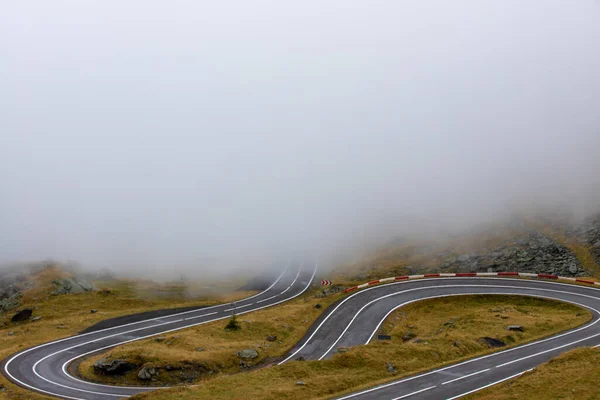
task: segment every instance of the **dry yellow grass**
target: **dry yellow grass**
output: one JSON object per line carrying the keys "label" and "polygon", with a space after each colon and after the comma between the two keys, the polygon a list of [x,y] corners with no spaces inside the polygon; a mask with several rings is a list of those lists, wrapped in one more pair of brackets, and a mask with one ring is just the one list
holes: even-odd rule
{"label": "dry yellow grass", "polygon": [[[42,316],[41,320],[16,324],[9,322],[14,313],[7,313],[0,316],[0,360],[28,347],[76,334],[82,330],[104,319],[157,309],[171,308],[200,305],[211,305],[247,296],[257,292],[237,292],[229,295],[197,298],[188,298],[177,296],[167,296],[159,298],[142,296],[138,290],[139,282],[131,280],[118,280],[94,283],[98,286],[109,289],[110,293],[95,291],[77,294],[55,295],[50,294],[54,288],[51,281],[60,277],[69,277],[69,273],[57,267],[50,267],[37,272],[29,277],[36,285],[24,292],[21,308],[34,308],[34,316]],[[6,388],[6,392],[0,392],[0,399],[18,399],[23,400],[49,398],[20,388],[10,382],[0,374],[0,384]],[[165,286],[147,282],[142,287],[156,288]],[[91,314],[90,309],[97,309],[97,313]]]}
{"label": "dry yellow grass", "polygon": [[543,400],[566,399],[588,400],[600,399],[600,391],[598,387],[598,378],[600,374],[600,348],[582,348],[570,351],[559,356],[520,377],[510,380],[465,397],[464,400],[511,400],[532,399]]}
{"label": "dry yellow grass", "polygon": [[[241,329],[237,331],[225,331],[227,319],[206,324],[169,334],[159,342],[154,338],[131,343],[115,348],[104,354],[92,356],[81,363],[79,367],[79,374],[87,379],[117,384],[140,384],[135,371],[120,377],[105,377],[94,373],[93,364],[101,358],[111,359],[124,358],[140,365],[146,364],[163,368],[169,365],[172,373],[163,369],[158,379],[149,383],[153,385],[162,384],[175,384],[181,382],[182,367],[186,377],[193,377],[196,370],[198,379],[212,378],[217,372],[221,374],[240,372],[240,366],[236,352],[248,348],[255,348],[260,355],[249,363],[255,365],[283,354],[302,338],[308,328],[320,314],[322,310],[341,295],[331,295],[325,298],[314,297],[318,290],[273,308],[269,308],[237,316]],[[277,336],[276,340],[271,342],[266,340],[268,335]],[[322,305],[321,309],[314,308],[318,304]],[[197,351],[198,347],[204,350]]]}
{"label": "dry yellow grass", "polygon": [[[202,381],[198,386],[157,391],[141,395],[136,398],[159,400],[174,398],[187,399],[205,398],[218,399],[241,399],[250,398],[273,399],[301,399],[324,398],[368,387],[376,384],[493,351],[478,340],[482,336],[498,337],[513,345],[520,344],[580,325],[591,318],[590,313],[572,305],[539,299],[514,296],[463,296],[459,298],[434,299],[412,304],[394,312],[384,324],[387,331],[392,337],[392,342],[379,342],[366,346],[358,346],[324,361],[293,361],[280,366],[273,366],[241,374],[221,375]],[[525,326],[525,332],[508,332],[505,327],[510,324],[519,324]],[[400,338],[410,330],[423,342],[405,341]],[[210,332],[214,327],[205,326],[192,330],[189,335],[198,336],[205,329]],[[386,362],[393,362],[399,372],[391,374],[387,371]],[[256,315],[254,320],[257,324],[263,317]],[[298,380],[304,381],[306,385],[296,386]],[[207,353],[205,361],[209,362],[211,355]],[[181,337],[188,337],[186,332]]]}

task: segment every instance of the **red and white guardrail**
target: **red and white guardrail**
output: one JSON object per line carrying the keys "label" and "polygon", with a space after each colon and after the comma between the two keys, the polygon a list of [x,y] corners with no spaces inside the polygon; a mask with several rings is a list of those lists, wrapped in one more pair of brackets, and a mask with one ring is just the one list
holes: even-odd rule
{"label": "red and white guardrail", "polygon": [[343,291],[346,293],[382,283],[429,278],[458,277],[493,277],[497,276],[506,277],[513,277],[536,278],[556,280],[562,280],[600,286],[600,282],[577,278],[571,277],[565,277],[548,274],[525,273],[519,272],[483,272],[473,273],[468,272],[464,273],[440,273],[416,275],[411,275],[392,277],[374,280],[366,283],[348,288]]}

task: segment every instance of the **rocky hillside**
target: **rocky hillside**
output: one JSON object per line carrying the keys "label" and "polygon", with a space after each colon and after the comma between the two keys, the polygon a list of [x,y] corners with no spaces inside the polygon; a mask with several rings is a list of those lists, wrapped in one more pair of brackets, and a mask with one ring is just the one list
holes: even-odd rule
{"label": "rocky hillside", "polygon": [[532,232],[524,238],[515,240],[508,240],[491,251],[479,254],[473,253],[447,257],[440,266],[441,271],[463,272],[472,271],[485,272],[508,271],[518,271],[551,274],[566,276],[584,276],[586,272],[577,258],[566,246],[557,243],[552,239],[538,232]]}
{"label": "rocky hillside", "polygon": [[18,309],[22,302],[23,298],[26,293],[37,292],[47,295],[58,295],[72,293],[81,293],[93,290],[93,285],[89,283],[87,279],[70,268],[59,266],[51,262],[41,262],[39,263],[34,263],[4,266],[0,268],[0,315]]}
{"label": "rocky hillside", "polygon": [[447,272],[481,272],[514,271],[551,274],[563,276],[594,276],[600,278],[600,214],[581,222],[573,223],[568,217],[560,216],[554,218],[518,219],[493,226],[486,226],[477,231],[432,239],[420,239],[402,238],[389,243],[378,249],[369,257],[349,265],[344,266],[335,271],[337,280],[342,281],[361,281],[396,275]]}

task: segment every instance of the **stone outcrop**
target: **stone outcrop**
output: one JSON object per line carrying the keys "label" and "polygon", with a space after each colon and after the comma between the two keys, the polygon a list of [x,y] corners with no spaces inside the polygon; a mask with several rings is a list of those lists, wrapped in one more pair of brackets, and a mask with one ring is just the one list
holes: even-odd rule
{"label": "stone outcrop", "polygon": [[441,266],[441,271],[472,272],[514,271],[552,274],[564,276],[580,276],[585,275],[585,270],[575,256],[568,248],[557,243],[548,237],[534,231],[524,238],[508,242],[496,248],[491,252],[481,253],[472,253],[446,257]]}

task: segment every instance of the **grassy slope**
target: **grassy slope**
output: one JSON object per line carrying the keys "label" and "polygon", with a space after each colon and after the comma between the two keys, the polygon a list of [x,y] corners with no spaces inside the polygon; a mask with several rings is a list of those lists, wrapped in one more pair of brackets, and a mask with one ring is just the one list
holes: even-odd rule
{"label": "grassy slope", "polygon": [[[211,297],[187,299],[176,296],[164,296],[160,298],[147,298],[140,295],[137,282],[117,280],[106,282],[96,282],[97,286],[109,289],[110,293],[95,291],[85,293],[54,296],[50,294],[54,288],[51,281],[59,277],[68,277],[68,273],[58,268],[53,267],[42,270],[29,278],[36,282],[36,286],[26,291],[22,299],[22,308],[30,307],[34,309],[34,316],[41,316],[42,320],[15,324],[9,321],[14,313],[0,314],[0,359],[32,346],[76,334],[85,328],[105,319],[149,310],[199,305],[208,305],[230,301],[234,298],[244,297],[256,292],[238,292],[226,297]],[[48,398],[20,388],[10,383],[0,374],[0,385],[6,386],[6,392],[0,392],[0,399],[35,399]],[[168,285],[167,289],[161,285],[160,289],[180,291],[177,285]],[[142,286],[146,289],[154,286],[147,282]],[[99,311],[94,314],[90,313],[91,308]]]}
{"label": "grassy slope", "polygon": [[[176,397],[182,399],[207,398],[222,399],[262,398],[267,399],[297,399],[322,398],[360,389],[404,376],[493,351],[478,341],[481,336],[499,337],[514,346],[576,326],[590,319],[590,313],[571,305],[551,301],[515,296],[462,296],[458,302],[454,299],[433,299],[412,304],[394,312],[383,325],[392,338],[392,342],[379,342],[366,346],[358,346],[325,361],[290,362],[282,366],[273,366],[241,374],[217,376],[191,388],[177,388],[140,395],[139,399],[161,400]],[[410,330],[427,343],[405,342],[400,338]],[[508,332],[505,327],[510,324],[519,324],[525,326],[525,333]],[[391,374],[387,371],[386,362],[393,362],[399,372]],[[298,380],[304,381],[306,385],[295,385]],[[252,336],[252,331],[247,331],[248,336]],[[213,328],[206,326],[198,330]],[[256,315],[257,322],[262,317]]]}
{"label": "grassy slope", "polygon": [[[237,352],[247,348],[254,348],[259,352],[259,358],[248,362],[254,365],[268,362],[270,358],[282,355],[302,338],[309,326],[320,315],[321,311],[341,295],[331,295],[326,298],[314,297],[319,290],[277,306],[237,316],[242,330],[227,332],[224,328],[229,320],[223,320],[172,333],[166,336],[166,340],[158,342],[153,338],[120,346],[103,354],[93,356],[81,363],[78,373],[88,379],[115,384],[143,384],[137,378],[137,371],[115,378],[94,374],[93,363],[102,358],[112,359],[124,358],[139,365],[146,364],[158,367],[172,366],[172,373],[163,369],[157,380],[149,383],[153,386],[160,384],[173,384],[181,382],[181,374],[192,378],[196,372],[196,378],[202,379],[213,377],[215,372],[223,374],[239,372],[240,368]],[[265,339],[270,335],[277,335],[277,340],[270,342]],[[318,303],[322,306],[321,310],[314,308]],[[204,351],[195,351],[201,347]]]}
{"label": "grassy slope", "polygon": [[595,399],[600,399],[600,392],[598,388],[598,378],[600,374],[600,348],[582,348],[567,352],[555,358],[524,375],[465,397],[465,400],[494,400],[527,399],[533,398],[541,400],[566,399],[588,400]]}

